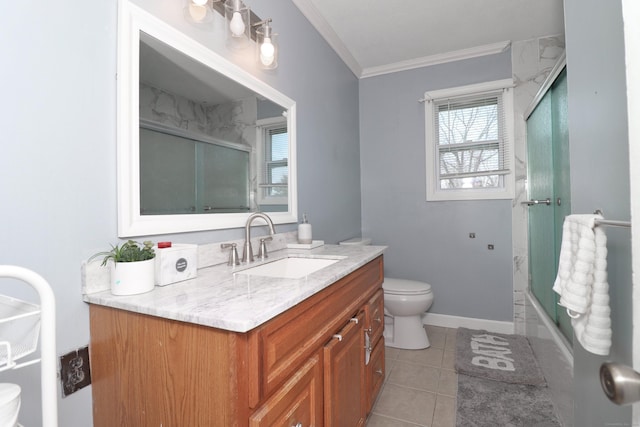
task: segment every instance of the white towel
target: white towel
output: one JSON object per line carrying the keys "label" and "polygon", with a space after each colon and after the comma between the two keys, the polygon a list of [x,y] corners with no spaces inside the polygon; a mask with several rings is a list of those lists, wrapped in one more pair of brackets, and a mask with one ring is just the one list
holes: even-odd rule
{"label": "white towel", "polygon": [[559,305],[566,307],[567,312],[572,319],[572,324],[576,338],[586,350],[598,355],[609,355],[612,334],[611,326],[607,274],[607,258],[606,235],[600,227],[595,226],[595,220],[603,218],[599,215],[568,215],[564,222],[558,272],[553,289],[560,297]]}

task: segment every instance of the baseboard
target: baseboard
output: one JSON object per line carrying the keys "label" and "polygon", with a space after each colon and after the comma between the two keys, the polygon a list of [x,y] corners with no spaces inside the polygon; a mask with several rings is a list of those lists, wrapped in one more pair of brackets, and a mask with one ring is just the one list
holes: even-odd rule
{"label": "baseboard", "polygon": [[427,325],[454,328],[462,327],[472,329],[481,329],[497,333],[512,334],[514,331],[514,323],[512,322],[488,320],[455,316],[430,313],[427,312],[423,317],[423,324]]}

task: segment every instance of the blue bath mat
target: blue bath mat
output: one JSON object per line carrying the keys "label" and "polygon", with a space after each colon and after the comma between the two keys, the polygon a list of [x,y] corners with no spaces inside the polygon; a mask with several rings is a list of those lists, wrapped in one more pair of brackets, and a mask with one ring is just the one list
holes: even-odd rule
{"label": "blue bath mat", "polygon": [[538,386],[546,386],[546,382],[534,356],[532,349],[526,337],[519,335],[511,335],[494,333],[483,330],[474,330],[463,328],[458,328],[456,340],[455,370],[460,374],[492,380],[515,384],[522,384]]}

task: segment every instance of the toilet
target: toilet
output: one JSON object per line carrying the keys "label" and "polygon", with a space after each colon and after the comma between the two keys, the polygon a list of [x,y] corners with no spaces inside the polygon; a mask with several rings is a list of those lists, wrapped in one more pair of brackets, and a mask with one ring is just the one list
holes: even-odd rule
{"label": "toilet", "polygon": [[17,420],[20,407],[20,396],[21,390],[18,385],[9,383],[0,383],[0,426],[7,427],[14,427],[18,425]]}
{"label": "toilet", "polygon": [[[422,315],[431,307],[434,297],[429,284],[417,281],[384,277],[383,287],[384,297],[385,325],[384,331],[385,345],[396,348],[413,350],[428,348],[430,343],[422,322]],[[371,238],[354,238],[339,243],[343,245],[367,245],[371,243]]]}

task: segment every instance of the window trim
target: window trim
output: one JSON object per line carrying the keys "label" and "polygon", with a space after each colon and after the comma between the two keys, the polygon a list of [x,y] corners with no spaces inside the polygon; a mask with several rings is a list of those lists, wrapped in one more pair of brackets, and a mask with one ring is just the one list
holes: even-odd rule
{"label": "window trim", "polygon": [[[494,81],[426,92],[424,93],[425,108],[426,190],[426,201],[433,201],[474,200],[513,199],[514,195],[515,166],[514,161],[514,138],[513,83],[512,78]],[[474,96],[489,95],[503,89],[501,94],[504,114],[504,134],[506,138],[506,155],[509,162],[509,173],[503,175],[504,179],[504,186],[497,189],[480,189],[446,190],[440,189],[438,183],[439,155],[437,143],[438,139],[435,133],[435,119],[434,102],[446,98],[454,98]]]}
{"label": "window trim", "polygon": [[[256,203],[259,205],[284,205],[288,204],[288,196],[284,197],[267,197],[263,196],[263,188],[264,182],[262,182],[265,175],[265,165],[266,161],[265,157],[266,153],[265,146],[266,135],[269,130],[283,125],[287,127],[287,121],[286,117],[274,117],[272,118],[260,119],[256,121],[257,146],[256,183],[257,187],[256,196]],[[290,177],[291,159],[287,158],[287,166]],[[289,155],[291,155],[291,151],[289,146]],[[291,186],[288,190],[291,191]]]}

